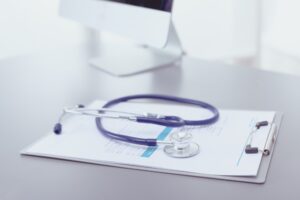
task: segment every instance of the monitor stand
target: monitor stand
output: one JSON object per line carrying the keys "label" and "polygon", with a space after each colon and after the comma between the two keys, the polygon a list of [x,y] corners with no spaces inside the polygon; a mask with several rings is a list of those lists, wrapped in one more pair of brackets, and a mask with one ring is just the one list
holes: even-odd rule
{"label": "monitor stand", "polygon": [[181,44],[173,23],[171,23],[169,32],[168,39],[166,46],[162,49],[145,46],[123,45],[110,45],[100,48],[100,57],[93,58],[90,62],[90,64],[96,67],[105,72],[115,76],[128,76],[138,74],[144,72],[150,71],[158,68],[170,66],[180,60],[184,54]]}

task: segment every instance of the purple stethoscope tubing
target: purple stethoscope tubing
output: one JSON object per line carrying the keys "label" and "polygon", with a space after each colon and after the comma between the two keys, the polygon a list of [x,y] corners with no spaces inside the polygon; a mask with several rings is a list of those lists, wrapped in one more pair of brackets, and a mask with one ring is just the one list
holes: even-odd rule
{"label": "purple stethoscope tubing", "polygon": [[[184,120],[179,117],[175,116],[165,116],[162,118],[140,117],[136,117],[136,122],[141,123],[146,123],[159,125],[169,127],[195,126],[208,125],[215,123],[219,118],[219,112],[217,108],[205,102],[197,100],[178,97],[165,95],[151,94],[142,94],[138,95],[134,95],[126,96],[108,101],[102,108],[110,108],[118,104],[132,100],[143,99],[161,100],[166,101],[183,104],[197,106],[201,108],[206,109],[211,112],[213,116],[209,118],[200,120]],[[96,125],[99,131],[105,136],[109,138],[117,140],[134,144],[149,146],[157,146],[157,140],[152,138],[148,139],[149,138],[141,138],[124,135],[112,132],[106,129],[105,128],[100,117],[95,118]]]}

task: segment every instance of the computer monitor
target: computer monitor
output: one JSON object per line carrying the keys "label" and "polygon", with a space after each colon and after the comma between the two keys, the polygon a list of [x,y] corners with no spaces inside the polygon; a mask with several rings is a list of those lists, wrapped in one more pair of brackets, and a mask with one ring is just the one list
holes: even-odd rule
{"label": "computer monitor", "polygon": [[171,15],[173,0],[61,0],[60,13],[63,17],[69,18],[77,21],[93,29],[109,31],[135,41],[140,44],[149,46],[154,48],[131,47],[122,45],[111,52],[102,54],[97,59],[92,59],[91,63],[96,66],[105,71],[115,75],[129,75],[169,64],[174,58],[171,52],[163,53],[163,51],[169,49],[160,50],[159,48],[166,47],[170,39],[170,34],[173,29],[171,21]]}

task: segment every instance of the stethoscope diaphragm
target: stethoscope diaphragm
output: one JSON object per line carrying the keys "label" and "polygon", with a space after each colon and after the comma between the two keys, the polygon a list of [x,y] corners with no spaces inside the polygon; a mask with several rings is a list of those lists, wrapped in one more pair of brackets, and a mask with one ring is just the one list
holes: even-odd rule
{"label": "stethoscope diaphragm", "polygon": [[175,132],[171,134],[170,139],[172,143],[173,144],[169,144],[164,147],[164,151],[168,156],[176,158],[187,158],[192,157],[200,153],[200,146],[196,143],[192,142],[192,135],[189,133],[184,132],[180,131],[181,132]]}

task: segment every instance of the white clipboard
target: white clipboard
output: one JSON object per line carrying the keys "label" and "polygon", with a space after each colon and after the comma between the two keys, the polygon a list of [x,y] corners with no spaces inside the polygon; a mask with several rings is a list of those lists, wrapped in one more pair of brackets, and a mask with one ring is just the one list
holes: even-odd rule
{"label": "white clipboard", "polygon": [[[236,181],[252,183],[265,183],[273,154],[276,140],[277,140],[280,126],[282,120],[283,114],[277,112],[274,117],[273,124],[277,127],[272,134],[272,145],[270,150],[270,154],[262,157],[257,175],[255,176],[233,176],[215,175],[200,173],[196,173],[184,171],[168,169],[159,168],[143,166],[132,164],[124,164],[116,162],[108,162],[104,160],[94,160],[82,158],[71,157],[67,157],[63,156],[44,153],[40,153],[36,151],[31,151],[31,146],[27,148],[20,153],[23,155],[30,155],[44,157],[61,159],[65,160],[69,160],[88,163],[99,164],[103,165],[134,169],[150,171],[165,173],[185,175],[199,177],[217,179],[221,179],[225,180]],[[272,129],[270,129],[269,136],[270,136]]]}

